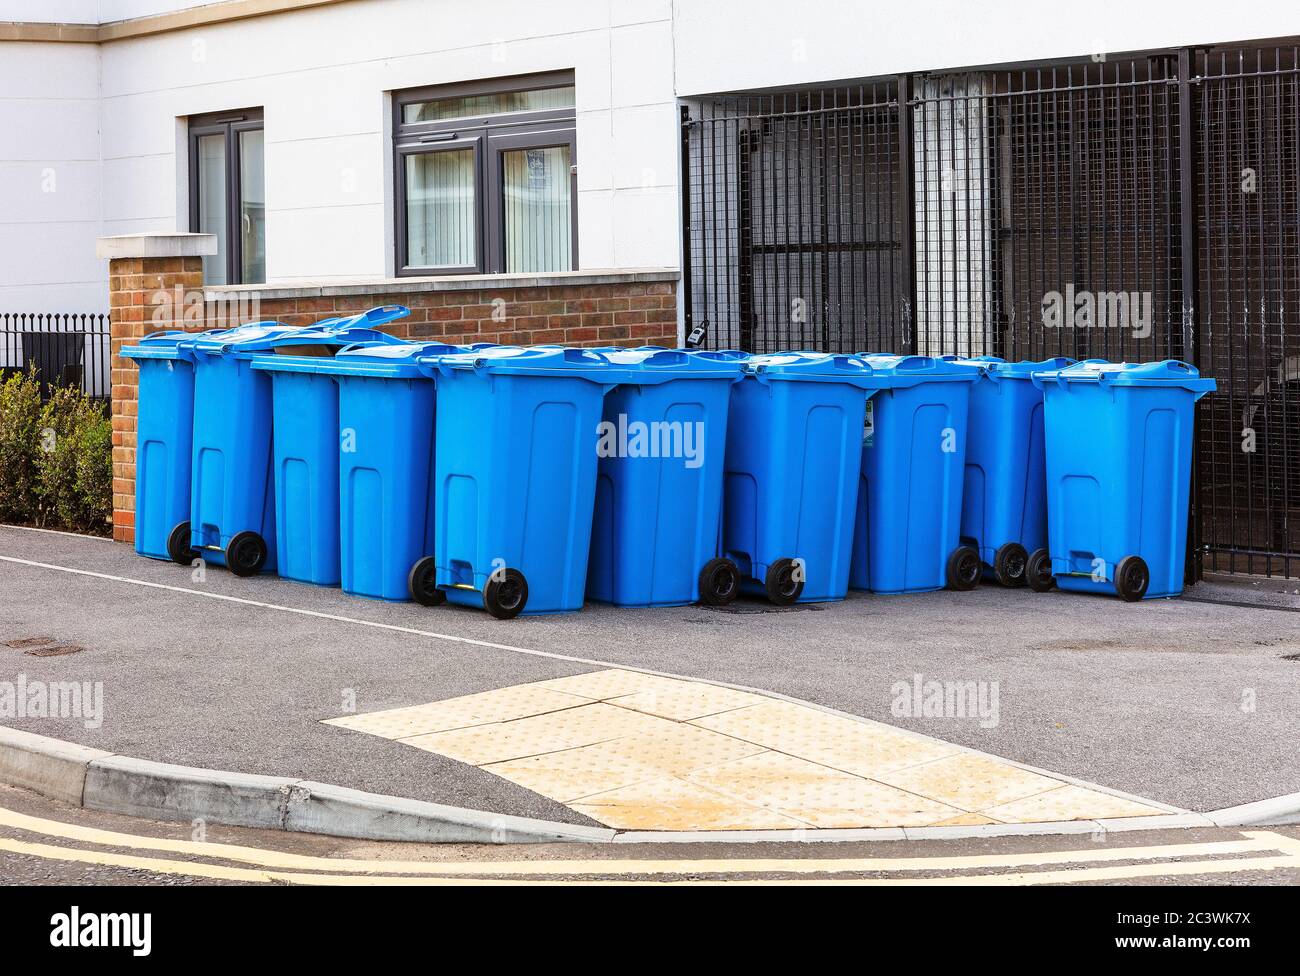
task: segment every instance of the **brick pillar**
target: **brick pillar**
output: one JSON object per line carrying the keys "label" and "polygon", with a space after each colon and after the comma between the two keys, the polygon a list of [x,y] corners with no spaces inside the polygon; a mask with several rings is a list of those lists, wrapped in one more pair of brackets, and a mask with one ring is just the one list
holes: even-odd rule
{"label": "brick pillar", "polygon": [[121,348],[150,333],[165,329],[202,328],[202,256],[216,253],[217,241],[213,234],[141,234],[100,238],[97,243],[97,256],[109,259],[113,457],[113,538],[123,542],[134,542],[136,425],[138,384],[136,363],[118,356]]}

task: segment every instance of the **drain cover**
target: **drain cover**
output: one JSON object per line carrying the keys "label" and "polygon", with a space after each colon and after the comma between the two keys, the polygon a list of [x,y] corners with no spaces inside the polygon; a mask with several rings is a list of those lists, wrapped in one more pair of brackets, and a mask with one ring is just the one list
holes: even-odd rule
{"label": "drain cover", "polygon": [[49,646],[27,650],[23,653],[30,656],[45,657],[61,656],[78,653],[84,650],[84,646],[68,643],[62,643]]}
{"label": "drain cover", "polygon": [[39,647],[56,643],[53,637],[30,636],[11,640],[3,642],[3,646],[15,649],[23,649],[35,647]]}

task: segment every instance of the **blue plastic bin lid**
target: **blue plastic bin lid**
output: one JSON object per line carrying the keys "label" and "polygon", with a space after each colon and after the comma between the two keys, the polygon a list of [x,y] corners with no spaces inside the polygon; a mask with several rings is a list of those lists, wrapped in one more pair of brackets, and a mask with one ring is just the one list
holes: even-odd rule
{"label": "blue plastic bin lid", "polygon": [[291,333],[301,331],[299,327],[288,326],[274,321],[266,321],[242,325],[231,329],[193,333],[184,344],[185,348],[208,355],[221,355],[231,352],[254,352],[271,348],[277,339]]}
{"label": "blue plastic bin lid", "polygon": [[632,385],[647,385],[682,379],[730,379],[737,382],[742,376],[742,361],[708,351],[685,349],[669,349],[657,346],[645,346],[637,348],[605,348],[597,350],[616,366],[621,367],[626,375],[622,382]]}
{"label": "blue plastic bin lid", "polygon": [[738,362],[746,375],[762,380],[769,380],[847,383],[861,387],[879,388],[882,384],[876,370],[861,357],[853,355],[800,351],[751,356]]}
{"label": "blue plastic bin lid", "polygon": [[[124,357],[136,360],[151,359],[182,360],[192,361],[194,355],[187,345],[187,340],[192,339],[198,334],[179,330],[166,330],[150,334],[136,340],[136,345],[122,347],[120,354]],[[220,334],[222,330],[206,333],[206,335]]]}
{"label": "blue plastic bin lid", "polygon": [[388,322],[408,316],[411,312],[408,307],[398,304],[374,307],[364,312],[343,316],[329,318],[316,323],[311,328],[315,329],[330,328],[350,328],[373,329]]}
{"label": "blue plastic bin lid", "polygon": [[445,373],[460,370],[501,375],[564,376],[587,379],[593,382],[615,384],[626,381],[628,369],[614,364],[606,354],[595,350],[554,346],[521,347],[517,346],[494,346],[473,351],[448,354],[430,354],[420,357],[425,367]]}
{"label": "blue plastic bin lid", "polygon": [[1147,363],[1112,363],[1095,360],[1084,361],[1062,369],[1034,373],[1034,381],[1039,385],[1053,381],[1064,388],[1073,383],[1086,383],[1108,385],[1118,387],[1138,387],[1185,388],[1199,397],[1217,389],[1216,380],[1201,377],[1196,367],[1184,362],[1173,359]]}
{"label": "blue plastic bin lid", "polygon": [[952,359],[917,355],[901,355],[870,353],[863,353],[858,355],[867,362],[875,372],[885,378],[884,386],[898,388],[926,382],[952,382],[956,381],[973,382],[980,378],[982,371],[972,369]]}
{"label": "blue plastic bin lid", "polygon": [[255,369],[279,371],[323,373],[396,379],[414,379],[427,378],[432,372],[420,362],[420,358],[452,353],[464,353],[469,347],[436,342],[415,343],[397,340],[386,343],[363,342],[346,346],[332,357],[286,356],[265,355],[257,357],[253,364]]}
{"label": "blue plastic bin lid", "polygon": [[997,379],[1007,378],[1031,380],[1035,373],[1050,370],[1058,370],[1073,365],[1077,360],[1065,357],[1054,357],[1040,361],[1024,360],[1012,362],[993,356],[979,356],[967,358],[945,356],[939,358],[967,367],[980,369],[987,376]]}

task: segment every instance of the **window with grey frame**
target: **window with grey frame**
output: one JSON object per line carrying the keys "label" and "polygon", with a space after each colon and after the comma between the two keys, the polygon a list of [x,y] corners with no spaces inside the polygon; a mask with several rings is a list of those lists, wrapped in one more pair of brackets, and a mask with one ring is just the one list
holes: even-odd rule
{"label": "window with grey frame", "polygon": [[190,117],[189,126],[190,230],[217,236],[218,254],[204,257],[204,279],[207,284],[261,283],[265,281],[265,196],[263,110],[245,109]]}
{"label": "window with grey frame", "polygon": [[553,272],[577,267],[575,100],[572,71],[565,71],[409,90],[394,93],[394,142],[396,267],[398,275]]}

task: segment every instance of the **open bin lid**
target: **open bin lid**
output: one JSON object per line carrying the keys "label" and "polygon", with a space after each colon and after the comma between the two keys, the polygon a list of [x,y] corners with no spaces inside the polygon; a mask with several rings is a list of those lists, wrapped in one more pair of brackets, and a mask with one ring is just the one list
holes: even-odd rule
{"label": "open bin lid", "polygon": [[407,316],[411,313],[408,307],[398,304],[373,307],[363,312],[324,319],[310,327],[316,329],[376,329],[381,325]]}
{"label": "open bin lid", "polygon": [[1061,388],[1068,388],[1070,384],[1079,383],[1119,387],[1184,388],[1195,395],[1196,400],[1217,388],[1216,380],[1201,377],[1196,367],[1184,362],[1172,359],[1148,363],[1112,363],[1093,360],[1078,363],[1061,369],[1033,373],[1034,384],[1041,386],[1053,382]]}
{"label": "open bin lid", "polygon": [[864,388],[880,388],[883,384],[875,369],[864,358],[854,355],[801,351],[752,356],[737,361],[746,375],[764,381],[840,382]]}
{"label": "open bin lid", "polygon": [[611,385],[626,382],[632,370],[614,364],[606,354],[595,350],[552,346],[523,347],[515,346],[493,346],[472,351],[449,354],[430,354],[420,358],[425,368],[445,375],[455,371],[470,371],[495,375],[573,377]]}
{"label": "open bin lid", "polygon": [[221,335],[206,333],[194,343],[195,351],[209,355],[234,355],[249,356],[270,351],[283,355],[331,355],[334,349],[362,343],[398,345],[402,340],[371,327],[410,313],[404,306],[387,306],[356,315],[326,319],[305,328],[284,326],[278,323],[260,323],[235,329]]}

